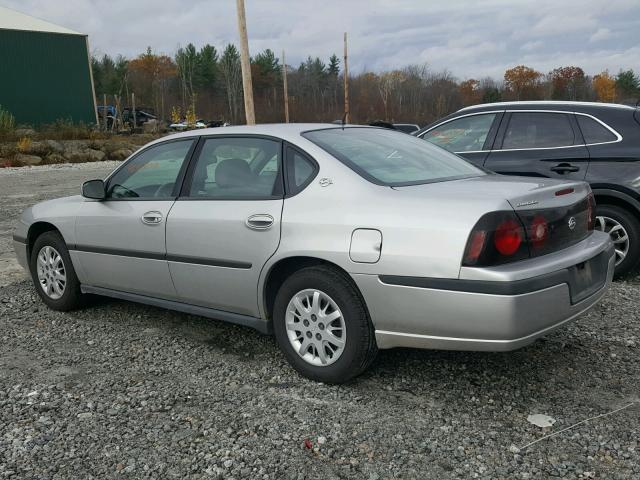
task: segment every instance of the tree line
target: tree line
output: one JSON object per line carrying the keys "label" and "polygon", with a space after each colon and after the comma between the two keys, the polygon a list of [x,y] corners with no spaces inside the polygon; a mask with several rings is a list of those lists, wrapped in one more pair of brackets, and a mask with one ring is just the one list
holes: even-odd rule
{"label": "tree line", "polygon": [[[640,97],[640,78],[632,69],[620,70],[616,75],[605,71],[590,77],[578,66],[561,66],[545,73],[523,64],[506,70],[502,79],[484,78],[459,80],[448,71],[433,71],[426,65],[409,65],[404,68],[381,72],[364,72],[349,76],[351,122],[363,123],[379,120],[426,124],[462,107],[479,103],[513,100],[540,100],[545,99],[635,103]],[[91,58],[96,97],[100,105],[104,94],[122,98],[123,106],[128,106],[131,93],[135,93],[137,106],[153,109],[156,115],[163,120],[188,114],[208,120],[221,120],[235,124],[244,123],[242,81],[239,50],[231,43],[221,51],[208,44],[198,48],[191,43],[178,49],[173,57],[155,52],[150,48],[134,58],[104,56]],[[326,60],[309,57],[297,66],[286,65],[289,94],[290,121],[301,122],[331,121],[342,118],[344,109],[343,81],[341,59],[334,54]],[[282,82],[283,69],[280,60],[272,50],[267,49],[250,58],[257,121],[263,123],[284,121],[284,104]]]}

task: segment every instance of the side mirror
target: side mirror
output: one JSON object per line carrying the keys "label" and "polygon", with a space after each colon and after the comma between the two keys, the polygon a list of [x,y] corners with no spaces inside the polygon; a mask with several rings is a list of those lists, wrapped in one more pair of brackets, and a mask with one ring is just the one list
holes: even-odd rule
{"label": "side mirror", "polygon": [[89,199],[102,200],[106,198],[106,193],[104,181],[100,179],[90,180],[83,183],[81,191],[82,192],[82,196]]}

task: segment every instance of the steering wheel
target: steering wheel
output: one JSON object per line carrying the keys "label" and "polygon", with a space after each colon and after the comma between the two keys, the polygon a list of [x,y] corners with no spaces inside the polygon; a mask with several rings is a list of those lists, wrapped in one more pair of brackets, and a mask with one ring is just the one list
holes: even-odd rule
{"label": "steering wheel", "polygon": [[174,183],[167,183],[159,186],[154,193],[153,197],[170,197],[173,191]]}

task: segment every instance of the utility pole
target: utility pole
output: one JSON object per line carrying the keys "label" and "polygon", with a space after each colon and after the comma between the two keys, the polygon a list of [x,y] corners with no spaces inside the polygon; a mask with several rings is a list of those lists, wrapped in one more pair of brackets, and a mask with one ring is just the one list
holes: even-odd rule
{"label": "utility pole", "polygon": [[350,120],[349,99],[349,95],[348,72],[348,66],[347,35],[347,31],[344,34],[344,67],[343,71],[344,79],[344,122],[348,124]]}
{"label": "utility pole", "polygon": [[285,122],[289,124],[289,116],[288,97],[287,74],[287,69],[285,59],[285,53],[283,49],[282,56],[283,80],[284,96],[285,118]]}
{"label": "utility pole", "polygon": [[241,63],[243,86],[245,110],[246,121],[247,125],[255,125],[255,113],[254,108],[252,84],[250,60],[248,44],[248,35],[247,33],[244,0],[236,0],[237,6],[238,25],[240,37]]}
{"label": "utility pole", "polygon": [[132,107],[131,105],[132,110],[131,112],[133,116],[133,125],[132,132],[136,132],[135,131],[137,125],[136,116],[135,93],[132,92],[131,95]]}

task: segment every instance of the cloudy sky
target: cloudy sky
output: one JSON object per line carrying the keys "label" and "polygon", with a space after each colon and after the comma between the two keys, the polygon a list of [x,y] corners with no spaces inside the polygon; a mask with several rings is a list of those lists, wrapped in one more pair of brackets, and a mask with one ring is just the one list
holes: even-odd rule
{"label": "cloudy sky", "polygon": [[[434,70],[447,69],[459,78],[491,76],[501,78],[505,69],[522,63],[545,72],[562,65],[580,65],[589,75],[608,69],[615,74],[620,68],[640,70],[640,0],[449,0],[443,1],[395,0],[245,0],[251,53],[270,48],[279,53],[285,48],[288,64],[296,65],[308,55],[328,58],[333,52],[342,56],[342,32],[349,31],[350,71],[356,74],[364,69],[379,70],[397,68],[410,64],[426,63]],[[87,34],[93,52],[135,56],[149,45],[158,53],[173,54],[179,45],[211,43],[219,49],[238,39],[234,0],[185,0],[181,1],[133,0],[0,0],[0,4]]]}

